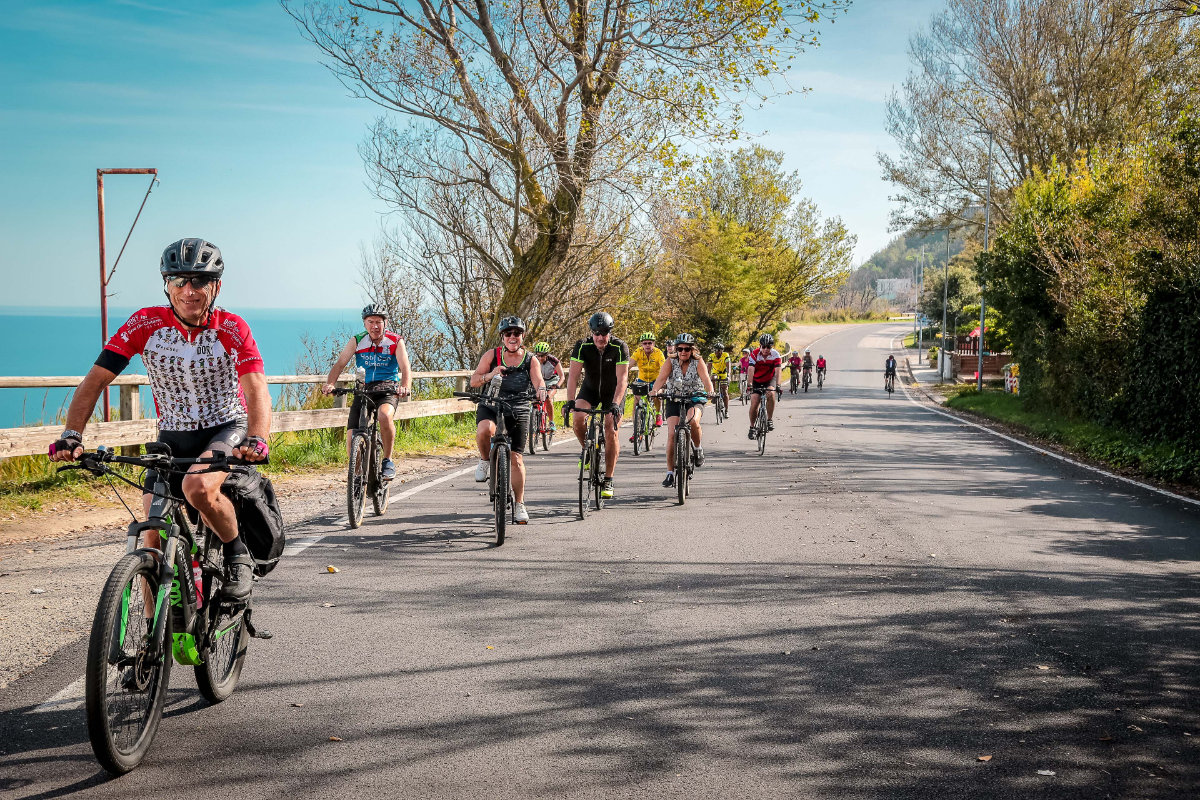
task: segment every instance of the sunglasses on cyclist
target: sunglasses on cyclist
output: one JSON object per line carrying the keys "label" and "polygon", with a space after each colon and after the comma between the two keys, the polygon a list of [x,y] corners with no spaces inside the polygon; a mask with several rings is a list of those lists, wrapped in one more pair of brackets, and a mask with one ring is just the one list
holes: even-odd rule
{"label": "sunglasses on cyclist", "polygon": [[166,282],[175,288],[184,288],[189,282],[193,288],[198,290],[203,289],[216,281],[216,278],[210,275],[182,275],[167,278]]}
{"label": "sunglasses on cyclist", "polygon": [[523,335],[524,331],[517,329],[510,329],[503,331],[501,335],[505,337],[518,337]]}
{"label": "sunglasses on cyclist", "polygon": [[693,348],[689,346],[683,345],[685,346],[676,346],[676,352],[690,353],[693,352]]}

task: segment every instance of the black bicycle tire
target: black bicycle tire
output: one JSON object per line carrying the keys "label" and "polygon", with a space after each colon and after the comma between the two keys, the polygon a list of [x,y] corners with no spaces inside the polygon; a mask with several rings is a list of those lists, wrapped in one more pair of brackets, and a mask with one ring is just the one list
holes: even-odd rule
{"label": "black bicycle tire", "polygon": [[[766,413],[762,409],[760,405],[760,416],[759,414],[760,423],[758,428],[757,439],[758,455],[763,455],[765,451],[765,443],[767,434],[768,420]],[[766,399],[764,395],[760,400],[760,403],[766,404]]]}
{"label": "black bicycle tire", "polygon": [[677,497],[679,505],[684,505],[686,500],[688,475],[687,470],[687,447],[686,443],[689,435],[681,426],[677,425],[675,431],[675,449],[674,468],[676,479]]}
{"label": "black bicycle tire", "polygon": [[[602,510],[604,506],[604,499],[602,493],[602,487],[605,465],[604,442],[598,441],[595,448],[591,473],[592,479],[593,492],[595,499],[595,510]],[[597,426],[600,428],[599,437],[604,438],[604,430],[603,421]]]}
{"label": "black bicycle tire", "polygon": [[382,442],[376,437],[375,444],[375,451],[377,455],[372,464],[376,470],[376,477],[381,488],[372,494],[372,503],[375,516],[381,516],[386,512],[390,499],[391,481],[382,481]]}
{"label": "black bicycle tire", "polygon": [[532,409],[529,416],[526,442],[521,443],[523,447],[527,447],[529,456],[536,454],[536,442],[539,425],[540,409],[536,404]]}
{"label": "black bicycle tire", "polygon": [[508,509],[507,505],[511,488],[509,474],[510,467],[508,446],[501,443],[495,446],[493,457],[495,475],[494,496],[493,500],[495,513],[496,541],[497,546],[503,545],[505,540],[508,517]]}
{"label": "black bicycle tire", "polygon": [[[230,631],[236,638],[232,650],[232,656],[222,674],[213,675],[218,662],[214,657],[214,643],[217,630],[213,630],[206,639],[207,643],[200,653],[203,663],[193,668],[200,693],[209,703],[216,704],[228,698],[236,688],[244,662],[250,633],[244,622],[244,617],[239,617],[237,623],[238,631]],[[221,582],[209,579],[205,604],[199,612],[212,620],[212,608],[220,609]],[[211,550],[213,557],[206,560],[206,565],[221,574],[223,551],[218,543]],[[219,629],[221,617],[217,617],[212,623],[215,629]]]}
{"label": "black bicycle tire", "polygon": [[101,593],[92,625],[85,668],[85,706],[88,735],[95,756],[105,770],[114,775],[125,774],[138,766],[148,752],[161,719],[169,682],[172,663],[170,643],[171,639],[169,609],[163,608],[168,615],[161,655],[143,726],[133,746],[125,751],[118,747],[109,724],[107,688],[110,667],[109,654],[113,644],[112,637],[120,619],[125,585],[141,576],[146,579],[151,597],[156,596],[159,580],[159,564],[153,556],[144,552],[125,553],[113,568]]}
{"label": "black bicycle tire", "polygon": [[[351,529],[357,529],[361,524],[365,508],[367,488],[367,477],[365,473],[364,462],[368,448],[366,438],[364,434],[356,432],[352,434],[351,444],[349,448],[349,453],[347,473],[347,509],[348,521]],[[356,473],[362,473],[358,478],[358,489],[356,494]]]}
{"label": "black bicycle tire", "polygon": [[581,520],[586,519],[590,504],[590,485],[591,481],[590,466],[590,442],[584,445],[580,454],[579,477],[579,499],[578,512]]}
{"label": "black bicycle tire", "polygon": [[540,427],[543,452],[548,452],[550,444],[551,435],[550,428],[553,418],[553,411],[549,414],[543,413],[541,419]]}
{"label": "black bicycle tire", "polygon": [[636,402],[635,405],[633,421],[633,452],[634,456],[638,456],[641,450],[640,443],[642,436],[644,412],[641,402]]}

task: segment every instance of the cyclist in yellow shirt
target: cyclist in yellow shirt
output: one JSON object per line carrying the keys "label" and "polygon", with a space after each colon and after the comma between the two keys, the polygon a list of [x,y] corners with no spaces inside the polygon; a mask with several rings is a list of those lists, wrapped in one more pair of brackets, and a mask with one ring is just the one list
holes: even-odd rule
{"label": "cyclist in yellow shirt", "polygon": [[[637,376],[634,383],[644,383],[647,387],[651,386],[657,377],[665,360],[664,354],[655,344],[655,335],[646,331],[639,336],[639,347],[632,352],[630,360],[637,368]],[[656,397],[653,400],[656,411],[655,427],[662,427],[662,399]]]}
{"label": "cyclist in yellow shirt", "polygon": [[710,376],[713,381],[719,384],[725,409],[729,408],[728,386],[730,378],[730,366],[732,362],[731,350],[733,348],[718,341],[714,345],[714,352],[709,354],[708,359]]}

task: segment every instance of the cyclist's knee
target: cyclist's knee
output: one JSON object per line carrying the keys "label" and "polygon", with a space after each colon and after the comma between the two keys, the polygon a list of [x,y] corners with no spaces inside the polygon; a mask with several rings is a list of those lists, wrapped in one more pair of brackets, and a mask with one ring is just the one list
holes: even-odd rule
{"label": "cyclist's knee", "polygon": [[212,505],[220,495],[220,486],[223,481],[223,473],[187,473],[182,480],[182,489],[185,497],[193,506],[206,508]]}

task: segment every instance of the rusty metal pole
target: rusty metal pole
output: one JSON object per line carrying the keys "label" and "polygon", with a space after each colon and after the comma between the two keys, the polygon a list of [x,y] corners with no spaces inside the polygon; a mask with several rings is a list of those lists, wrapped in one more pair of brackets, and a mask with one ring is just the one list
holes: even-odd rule
{"label": "rusty metal pole", "polygon": [[[107,277],[106,254],[105,217],[103,182],[104,170],[96,169],[99,241],[100,295],[100,315],[101,319],[102,349],[108,341],[107,308]],[[102,402],[102,418],[105,422],[110,421],[111,415],[109,390],[106,388],[103,393]]]}
{"label": "rusty metal pole", "polygon": [[[103,175],[108,174],[119,174],[130,175],[134,174],[157,175],[156,168],[110,168],[112,169],[96,169],[99,240],[100,298],[101,331],[102,335],[101,348],[108,343],[107,297],[108,278],[106,260],[106,246],[104,192]],[[105,389],[102,396],[102,419],[107,422],[111,420],[110,394],[108,389]]]}

